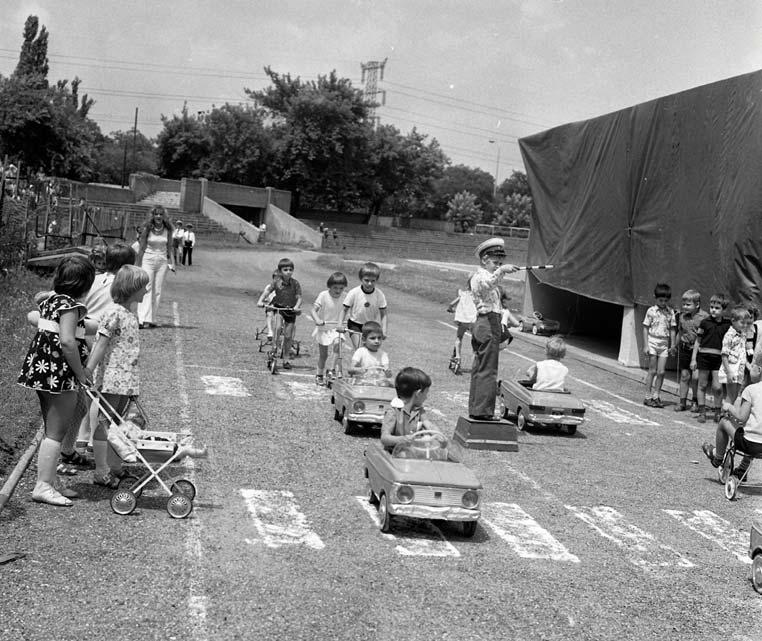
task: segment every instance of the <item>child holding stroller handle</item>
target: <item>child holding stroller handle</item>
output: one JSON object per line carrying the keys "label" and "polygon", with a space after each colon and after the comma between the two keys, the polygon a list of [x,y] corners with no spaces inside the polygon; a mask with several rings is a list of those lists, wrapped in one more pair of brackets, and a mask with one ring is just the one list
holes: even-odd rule
{"label": "child holding stroller handle", "polygon": [[333,355],[332,366],[335,370],[335,362],[338,355],[338,344],[336,340],[339,336],[336,330],[341,312],[343,299],[342,295],[348,283],[346,276],[340,272],[335,272],[327,280],[327,289],[322,291],[315,300],[311,314],[316,326],[313,335],[318,345],[319,353],[315,380],[316,384],[321,386],[325,384],[325,370],[330,348]]}
{"label": "child holding stroller handle", "polygon": [[[106,401],[121,415],[126,410],[131,398],[139,394],[139,372],[138,368],[139,346],[139,330],[137,317],[130,312],[130,306],[141,301],[146,292],[150,277],[142,268],[126,264],[119,269],[110,288],[113,302],[103,313],[99,326],[97,340],[88,360],[86,370],[88,378],[92,378],[92,373],[102,360],[103,366],[99,371],[96,383]],[[102,407],[102,413],[93,435],[93,453],[96,465],[92,483],[114,489],[118,487],[122,467],[117,457],[109,456],[108,430],[109,418],[106,414],[106,409]]]}
{"label": "child holding stroller handle", "polygon": [[387,337],[387,303],[384,293],[375,286],[380,277],[380,268],[375,263],[367,262],[360,269],[358,274],[361,284],[349,291],[343,303],[343,308],[339,320],[339,327],[343,328],[346,319],[346,328],[355,332],[350,335],[354,348],[358,349],[360,345],[359,337],[365,323],[369,321],[380,323],[383,338]]}

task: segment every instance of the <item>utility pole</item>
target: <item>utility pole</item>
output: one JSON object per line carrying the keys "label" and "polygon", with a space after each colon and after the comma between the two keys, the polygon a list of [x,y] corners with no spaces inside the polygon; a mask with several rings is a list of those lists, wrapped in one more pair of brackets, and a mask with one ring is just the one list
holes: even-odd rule
{"label": "utility pole", "polygon": [[379,79],[379,69],[380,71],[380,80],[383,80],[384,69],[388,58],[386,58],[382,61],[370,61],[366,63],[361,63],[362,74],[361,81],[365,83],[364,96],[365,101],[368,105],[369,118],[374,125],[378,124],[379,118],[375,115],[376,107],[379,102],[376,97],[379,93],[381,97],[380,105],[385,105],[386,98],[386,94],[385,90],[378,90],[377,84]]}
{"label": "utility pole", "polygon": [[489,143],[496,145],[497,149],[496,165],[494,186],[493,191],[493,199],[497,196],[498,182],[499,169],[500,159],[500,145],[496,140],[490,139]]}
{"label": "utility pole", "polygon": [[[123,139],[124,144],[123,165],[122,172],[122,176],[121,187],[125,187],[126,182],[127,168],[127,142],[126,137]],[[136,145],[137,126],[138,116],[138,109],[136,106],[135,113],[133,132],[133,163],[134,165],[134,160]]]}

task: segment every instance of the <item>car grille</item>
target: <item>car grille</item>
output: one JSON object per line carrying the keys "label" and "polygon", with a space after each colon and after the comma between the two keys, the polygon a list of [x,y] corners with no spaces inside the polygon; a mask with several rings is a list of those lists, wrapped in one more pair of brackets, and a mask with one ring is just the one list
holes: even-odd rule
{"label": "car grille", "polygon": [[419,503],[433,506],[454,507],[462,507],[462,496],[466,490],[462,489],[425,486],[413,486],[415,494],[413,503]]}

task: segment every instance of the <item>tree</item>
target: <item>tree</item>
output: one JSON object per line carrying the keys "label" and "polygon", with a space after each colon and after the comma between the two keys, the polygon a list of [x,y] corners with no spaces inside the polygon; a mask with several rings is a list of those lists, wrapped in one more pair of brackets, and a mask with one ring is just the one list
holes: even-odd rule
{"label": "tree", "polygon": [[514,170],[509,178],[505,179],[498,189],[498,194],[505,196],[516,193],[522,196],[527,196],[531,197],[531,192],[526,174],[518,170]]}
{"label": "tree", "polygon": [[475,195],[467,191],[463,191],[455,195],[448,203],[448,209],[446,215],[446,219],[452,221],[455,227],[455,231],[461,231],[466,232],[481,221],[482,213],[481,207],[478,203]]}
{"label": "tree", "polygon": [[25,22],[22,45],[18,63],[11,78],[18,79],[25,78],[41,88],[47,87],[47,76],[49,68],[47,55],[48,33],[45,27],[39,28],[39,20],[37,16],[30,15]]}
{"label": "tree", "polygon": [[512,193],[503,199],[498,206],[498,212],[493,221],[495,224],[508,226],[525,227],[530,227],[533,205],[533,201],[531,197],[517,193]]}
{"label": "tree", "polygon": [[202,163],[208,155],[211,148],[211,140],[206,129],[197,117],[189,114],[186,102],[183,107],[180,115],[174,115],[171,119],[161,115],[164,128],[157,137],[158,168],[161,175],[170,178],[179,179],[183,177],[198,177],[202,175]]}
{"label": "tree", "polygon": [[435,182],[434,209],[437,216],[443,219],[448,210],[449,202],[456,194],[467,191],[474,196],[481,209],[492,210],[494,183],[492,176],[481,169],[469,167],[464,165],[454,165],[446,168],[441,179]]}
{"label": "tree", "polygon": [[132,131],[115,131],[102,138],[98,146],[93,167],[94,180],[106,183],[121,184],[126,150],[127,154],[126,174],[138,172],[156,173],[158,164],[157,153],[155,142],[138,131],[136,136]]}

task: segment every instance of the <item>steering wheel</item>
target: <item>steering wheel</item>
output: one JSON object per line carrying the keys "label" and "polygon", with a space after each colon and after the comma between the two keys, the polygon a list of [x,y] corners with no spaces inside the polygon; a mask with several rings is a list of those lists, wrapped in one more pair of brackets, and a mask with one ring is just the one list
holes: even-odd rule
{"label": "steering wheel", "polygon": [[[410,438],[415,445],[420,445],[429,444],[426,442],[436,443],[438,448],[445,448],[448,446],[449,442],[446,436],[441,432],[434,430],[421,430],[412,434]],[[421,440],[421,444],[417,442]]]}

